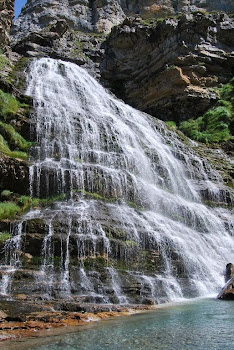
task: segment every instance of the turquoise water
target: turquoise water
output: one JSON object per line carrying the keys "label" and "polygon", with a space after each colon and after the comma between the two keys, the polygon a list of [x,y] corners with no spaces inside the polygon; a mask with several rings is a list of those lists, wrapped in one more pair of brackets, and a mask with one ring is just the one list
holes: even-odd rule
{"label": "turquoise water", "polygon": [[234,349],[234,303],[210,299],[211,300],[198,300],[194,302],[164,307],[152,312],[148,312],[143,314],[138,314],[127,317],[121,317],[110,320],[95,323],[87,327],[82,327],[75,333],[55,337],[50,340],[50,344],[31,347],[29,348],[33,350],[122,350],[151,350],[155,349],[172,350],[229,350]]}

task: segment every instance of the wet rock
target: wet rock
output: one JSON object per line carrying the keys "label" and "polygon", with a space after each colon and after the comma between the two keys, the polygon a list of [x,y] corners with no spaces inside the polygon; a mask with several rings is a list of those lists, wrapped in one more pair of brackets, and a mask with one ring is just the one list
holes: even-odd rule
{"label": "wet rock", "polygon": [[63,303],[62,303],[56,306],[61,310],[63,311],[76,312],[81,312],[86,310],[77,303],[69,303],[65,302]]}
{"label": "wet rock", "polygon": [[234,277],[234,265],[232,263],[228,263],[226,266],[225,277],[225,282],[227,282],[232,278]]}
{"label": "wet rock", "polygon": [[0,310],[0,322],[1,322],[7,318],[7,314],[4,312]]}
{"label": "wet rock", "polygon": [[142,300],[142,304],[147,305],[155,305],[155,300],[151,298],[146,298]]}
{"label": "wet rock", "polygon": [[23,194],[28,194],[29,192],[29,168],[27,163],[18,159],[14,159],[3,155],[0,155],[0,189],[1,191],[7,188],[7,189],[16,193]]}
{"label": "wet rock", "polygon": [[234,300],[234,277],[232,277],[226,284],[219,294],[217,298],[219,299],[226,300]]}

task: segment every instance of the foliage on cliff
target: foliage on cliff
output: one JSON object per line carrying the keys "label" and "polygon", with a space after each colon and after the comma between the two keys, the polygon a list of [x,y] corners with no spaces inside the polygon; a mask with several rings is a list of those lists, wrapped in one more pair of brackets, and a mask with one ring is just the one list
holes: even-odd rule
{"label": "foliage on cliff", "polygon": [[190,119],[181,123],[180,126],[180,130],[186,134],[189,137],[197,141],[208,143],[219,142],[231,140],[234,140],[234,78],[232,78],[230,82],[220,87],[217,91],[220,97],[215,107],[209,110],[202,116],[196,119]]}
{"label": "foliage on cliff", "polygon": [[2,153],[13,158],[27,159],[27,155],[26,153],[29,148],[31,144],[29,141],[25,140],[25,138],[21,135],[15,129],[10,123],[12,118],[16,116],[20,108],[28,108],[28,106],[19,102],[15,97],[1,90],[0,91],[0,153]]}

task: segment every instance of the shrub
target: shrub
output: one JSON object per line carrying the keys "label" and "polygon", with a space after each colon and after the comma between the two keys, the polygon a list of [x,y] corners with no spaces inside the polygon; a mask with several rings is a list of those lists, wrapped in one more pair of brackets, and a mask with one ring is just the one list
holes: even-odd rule
{"label": "shrub", "polygon": [[16,204],[12,202],[1,202],[0,205],[0,220],[7,219],[11,219],[15,218],[17,214],[21,212],[21,211],[20,207]]}
{"label": "shrub", "polygon": [[221,142],[233,139],[234,116],[233,114],[234,92],[234,77],[229,83],[222,86],[218,89],[219,94],[221,99],[217,103],[215,107],[207,112],[202,116],[194,120],[190,119],[181,123],[179,129],[183,132],[189,137],[197,141],[208,143]]}

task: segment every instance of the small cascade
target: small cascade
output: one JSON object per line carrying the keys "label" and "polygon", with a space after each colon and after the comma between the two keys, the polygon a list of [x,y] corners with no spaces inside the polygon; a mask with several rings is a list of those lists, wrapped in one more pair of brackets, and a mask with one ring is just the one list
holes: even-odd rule
{"label": "small cascade", "polygon": [[120,282],[118,274],[116,269],[114,269],[111,267],[107,268],[107,269],[110,275],[111,279],[111,285],[113,289],[114,294],[117,299],[117,302],[120,304],[127,304],[128,302],[126,296],[124,296],[120,286]]}
{"label": "small cascade", "polygon": [[22,259],[24,254],[22,250],[23,240],[24,235],[22,227],[23,223],[21,221],[18,225],[14,226],[11,233],[12,238],[7,240],[5,246],[5,258],[3,264],[0,265],[0,270],[2,270],[2,278],[0,286],[0,295],[7,296],[11,296],[11,289],[12,281],[14,278],[14,273],[22,267]]}
{"label": "small cascade", "polygon": [[[38,143],[32,149],[32,164],[30,168],[30,192],[32,197],[50,198],[52,205],[43,209],[31,210],[15,228],[11,239],[6,245],[6,273],[2,274],[1,294],[7,294],[11,283],[17,284],[12,278],[10,283],[7,278],[14,275],[9,271],[25,268],[25,274],[34,272],[34,276],[24,288],[26,294],[33,290],[35,296],[47,299],[73,299],[80,302],[99,303],[156,303],[215,293],[223,283],[222,270],[226,263],[234,260],[234,225],[232,213],[229,207],[233,202],[232,192],[227,190],[218,174],[189,147],[185,147],[176,134],[166,128],[164,123],[136,110],[116,99],[111,95],[83,69],[71,63],[45,58],[32,61],[28,79],[27,94],[33,97],[35,110],[31,118],[32,129]],[[34,263],[25,263],[24,254],[31,254]],[[205,205],[204,200],[212,201],[214,206]],[[21,291],[20,286],[14,286],[17,292]]]}
{"label": "small cascade", "polygon": [[40,272],[41,272],[39,276],[43,280],[41,281],[44,285],[44,290],[46,294],[47,297],[51,296],[53,290],[54,278],[54,259],[53,238],[54,232],[51,220],[48,224],[48,232],[45,236],[43,240],[42,247],[42,253],[41,253],[43,261],[41,267]]}

